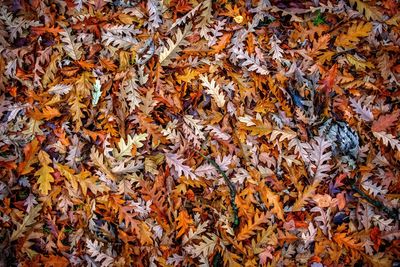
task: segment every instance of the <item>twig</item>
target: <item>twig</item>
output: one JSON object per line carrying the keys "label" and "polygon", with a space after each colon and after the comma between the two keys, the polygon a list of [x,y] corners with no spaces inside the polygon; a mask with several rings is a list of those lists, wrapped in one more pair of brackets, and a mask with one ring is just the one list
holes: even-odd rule
{"label": "twig", "polygon": [[204,155],[200,152],[195,150],[192,151],[194,151],[200,155],[216,168],[217,171],[223,176],[224,180],[228,187],[230,191],[230,202],[232,207],[233,213],[233,221],[232,225],[234,229],[235,228],[239,226],[238,208],[235,202],[236,192],[234,185],[232,183],[228,177],[225,173],[214,160]]}
{"label": "twig", "polygon": [[390,217],[395,220],[399,220],[397,211],[386,206],[381,202],[372,198],[354,184],[351,185],[351,186],[353,190],[357,192],[361,197],[362,198],[369,202],[370,204],[383,211]]}

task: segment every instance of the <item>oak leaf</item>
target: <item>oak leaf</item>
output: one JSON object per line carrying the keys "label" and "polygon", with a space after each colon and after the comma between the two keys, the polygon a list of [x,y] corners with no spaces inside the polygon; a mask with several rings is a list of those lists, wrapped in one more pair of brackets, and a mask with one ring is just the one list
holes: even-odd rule
{"label": "oak leaf", "polygon": [[12,232],[10,239],[12,241],[16,240],[24,234],[24,233],[29,230],[27,229],[31,226],[35,223],[36,223],[36,219],[40,214],[42,207],[41,205],[36,205],[38,206],[33,207],[24,218],[22,223],[16,223],[17,227],[17,229]]}
{"label": "oak leaf", "polygon": [[181,212],[180,210],[178,217],[176,218],[177,224],[177,229],[179,229],[179,231],[176,236],[176,238],[178,238],[187,232],[193,222],[193,221],[186,210],[182,210]]}
{"label": "oak leaf", "polygon": [[261,224],[266,223],[269,217],[268,213],[255,213],[254,218],[249,220],[243,227],[239,232],[236,237],[238,241],[242,241],[247,239],[257,233],[254,231],[260,230],[262,229]]}
{"label": "oak leaf", "polygon": [[397,122],[399,118],[400,112],[400,110],[398,110],[386,115],[382,115],[378,117],[378,119],[374,121],[371,127],[371,130],[374,132],[384,132],[388,130],[388,128],[390,128],[395,125],[395,122]]}
{"label": "oak leaf", "polygon": [[47,192],[51,190],[51,183],[55,181],[51,173],[53,173],[54,169],[48,165],[52,162],[49,156],[45,151],[41,150],[38,154],[38,158],[40,163],[42,167],[37,171],[35,172],[35,176],[39,176],[38,181],[37,179],[37,184],[39,184],[39,190],[41,194],[46,195],[49,193]]}

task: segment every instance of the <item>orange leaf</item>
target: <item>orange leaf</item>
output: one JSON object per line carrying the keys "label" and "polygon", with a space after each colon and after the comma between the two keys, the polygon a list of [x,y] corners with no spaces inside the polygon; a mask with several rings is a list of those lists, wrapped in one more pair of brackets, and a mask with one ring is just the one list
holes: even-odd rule
{"label": "orange leaf", "polygon": [[45,120],[51,120],[52,118],[60,116],[62,114],[55,108],[51,108],[53,107],[46,106],[41,112],[36,108],[35,107],[33,112],[31,112],[31,113],[32,118],[39,121],[44,119]]}
{"label": "orange leaf", "polygon": [[69,265],[69,261],[64,257],[55,255],[49,255],[49,257],[42,257],[42,262],[43,262],[45,267],[65,267]]}
{"label": "orange leaf", "polygon": [[322,84],[320,88],[320,91],[326,95],[329,95],[334,85],[335,80],[337,75],[337,64],[334,64],[328,72],[324,79],[322,80]]}
{"label": "orange leaf", "polygon": [[56,26],[51,27],[45,26],[41,26],[37,27],[31,27],[32,32],[36,33],[37,35],[41,35],[45,33],[50,33],[56,36],[61,32],[64,31],[59,27],[54,27]]}
{"label": "orange leaf", "polygon": [[190,216],[186,210],[182,210],[176,219],[177,223],[178,221],[177,228],[178,229],[180,229],[176,236],[176,238],[178,238],[184,234],[184,232],[185,234],[190,227],[190,226],[193,222],[192,218]]}
{"label": "orange leaf", "polygon": [[252,221],[251,218],[246,225],[241,229],[237,236],[237,241],[242,241],[247,239],[254,235],[256,230],[261,230],[262,228],[260,225],[266,222],[267,222],[268,218],[269,218],[268,213],[261,213],[259,214],[255,214],[255,215]]}
{"label": "orange leaf", "polygon": [[35,138],[28,144],[24,147],[24,154],[25,158],[24,161],[19,164],[18,169],[18,173],[22,175],[24,175],[29,173],[34,169],[30,166],[36,162],[37,162],[37,159],[36,154],[39,149],[39,144],[38,139]]}

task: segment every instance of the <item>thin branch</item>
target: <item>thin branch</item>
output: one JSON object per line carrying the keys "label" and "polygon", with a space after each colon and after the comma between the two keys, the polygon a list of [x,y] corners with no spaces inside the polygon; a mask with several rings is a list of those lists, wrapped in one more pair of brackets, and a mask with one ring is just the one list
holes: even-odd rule
{"label": "thin branch", "polygon": [[233,184],[230,180],[226,174],[214,160],[204,155],[200,152],[195,150],[192,151],[194,151],[200,155],[216,168],[217,171],[223,176],[224,180],[228,187],[230,191],[230,200],[233,212],[233,222],[232,224],[233,228],[238,228],[239,224],[238,208],[235,202],[236,192],[236,190]]}
{"label": "thin branch", "polygon": [[353,190],[357,192],[361,197],[362,198],[369,202],[370,204],[383,211],[390,217],[395,220],[399,220],[398,216],[398,211],[397,211],[386,206],[381,202],[377,200],[372,198],[354,184],[351,185],[351,186]]}

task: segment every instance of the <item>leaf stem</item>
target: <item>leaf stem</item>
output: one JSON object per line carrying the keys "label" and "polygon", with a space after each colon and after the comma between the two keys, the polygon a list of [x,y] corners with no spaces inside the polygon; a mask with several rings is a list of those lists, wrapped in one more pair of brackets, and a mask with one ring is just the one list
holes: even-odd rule
{"label": "leaf stem", "polygon": [[216,168],[217,171],[223,176],[224,180],[228,187],[230,191],[230,202],[232,207],[233,213],[233,222],[232,224],[233,228],[237,228],[239,225],[238,207],[237,206],[235,202],[236,192],[235,187],[226,174],[214,160],[206,156],[200,152],[195,150],[192,151],[194,151],[200,155]]}
{"label": "leaf stem", "polygon": [[370,204],[383,211],[390,217],[395,220],[399,220],[398,217],[398,213],[397,211],[386,206],[381,202],[377,200],[372,198],[359,188],[353,183],[351,186],[353,190],[357,192],[361,197],[362,198],[369,202]]}

